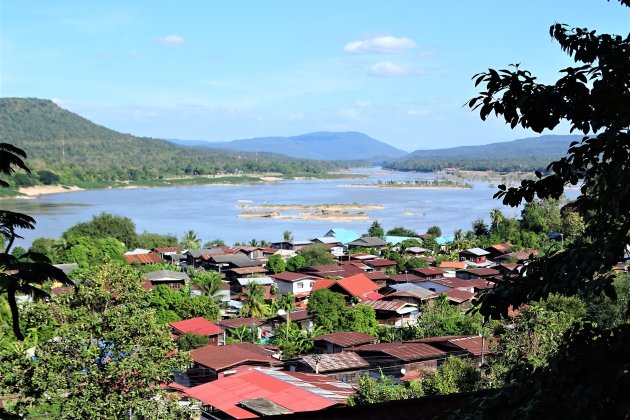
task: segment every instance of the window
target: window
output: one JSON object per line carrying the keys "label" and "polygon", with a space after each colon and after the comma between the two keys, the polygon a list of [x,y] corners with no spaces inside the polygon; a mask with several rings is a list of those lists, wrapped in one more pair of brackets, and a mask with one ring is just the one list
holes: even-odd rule
{"label": "window", "polygon": [[296,288],[298,289],[302,289],[303,287],[303,283],[301,282],[297,282],[296,284]]}

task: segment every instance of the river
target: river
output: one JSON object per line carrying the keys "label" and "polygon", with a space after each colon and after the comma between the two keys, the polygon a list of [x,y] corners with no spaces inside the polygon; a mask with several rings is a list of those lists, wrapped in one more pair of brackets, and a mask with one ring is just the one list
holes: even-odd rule
{"label": "river", "polygon": [[[193,186],[92,190],[46,195],[31,199],[3,199],[0,204],[3,209],[27,213],[37,220],[35,231],[22,230],[18,233],[25,238],[14,243],[27,249],[33,240],[40,237],[59,238],[65,230],[102,212],[126,216],[134,220],[138,232],[172,233],[179,237],[192,228],[203,241],[222,239],[228,244],[253,240],[281,241],[283,231],[290,230],[297,241],[322,235],[334,227],[341,227],[364,233],[374,220],[378,220],[386,230],[396,226],[402,226],[422,233],[432,225],[440,226],[444,235],[450,235],[457,229],[469,230],[473,221],[481,217],[489,223],[489,214],[492,208],[500,207],[505,216],[518,216],[519,210],[503,206],[491,197],[497,190],[486,182],[471,182],[473,189],[441,189],[353,188],[349,184],[374,183],[378,180],[434,179],[436,174],[384,171],[379,168],[360,168],[354,172],[368,174],[368,179],[352,180],[295,180],[264,184],[227,186]],[[317,220],[295,220],[260,218],[239,218],[237,205],[283,204],[324,204],[328,203],[383,204],[382,210],[365,210],[370,221],[337,222]],[[569,191],[567,195],[575,197],[576,191]]]}

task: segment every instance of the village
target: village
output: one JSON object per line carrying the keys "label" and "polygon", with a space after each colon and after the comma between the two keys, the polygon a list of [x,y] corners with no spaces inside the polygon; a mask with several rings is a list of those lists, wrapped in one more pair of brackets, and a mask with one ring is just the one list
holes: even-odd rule
{"label": "village", "polygon": [[[218,293],[221,310],[217,319],[197,317],[169,323],[175,341],[193,335],[204,337],[190,352],[193,364],[184,371],[175,372],[174,381],[163,386],[181,398],[180,403],[200,411],[203,418],[244,418],[319,410],[346,405],[356,392],[362,375],[377,378],[386,376],[397,384],[410,384],[435,371],[449,358],[465,359],[482,368],[493,355],[493,337],[484,335],[482,329],[473,334],[434,336],[404,340],[395,332],[414,328],[424,309],[440,300],[459,311],[464,316],[477,292],[490,288],[503,277],[515,274],[537,251],[532,250],[512,252],[510,243],[495,244],[484,249],[473,248],[456,251],[457,260],[436,262],[433,251],[421,246],[423,240],[438,244],[439,250],[453,249],[454,238],[430,235],[369,237],[341,228],[334,228],[316,238],[301,241],[290,239],[272,243],[268,246],[213,246],[205,249],[185,250],[181,247],[160,247],[149,250],[138,249],[125,253],[124,258],[130,265],[147,267],[167,263],[173,268],[146,272],[142,286],[147,290],[165,287],[174,290],[190,290],[191,297],[202,292],[186,273],[204,271],[215,273],[221,277]],[[322,334],[314,317],[325,315],[309,312],[309,298],[324,291],[340,296],[348,307],[366,307],[378,325],[370,334],[353,330],[341,330]],[[300,267],[293,271],[278,271],[273,261],[282,260],[281,267],[310,247],[324,248],[333,263]],[[297,327],[310,342],[304,351],[283,352],[276,339]],[[269,303],[284,299],[288,304],[262,316],[251,309],[243,310],[250,302],[245,302],[255,289]],[[408,261],[417,261],[419,267],[398,272],[396,261],[383,257],[392,249]],[[66,293],[69,288],[56,288],[54,294]],[[320,335],[309,335],[317,329]]]}

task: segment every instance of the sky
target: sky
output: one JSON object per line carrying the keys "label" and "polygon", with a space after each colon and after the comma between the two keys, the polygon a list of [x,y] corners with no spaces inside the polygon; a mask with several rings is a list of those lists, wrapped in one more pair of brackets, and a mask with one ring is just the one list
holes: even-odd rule
{"label": "sky", "polygon": [[[237,1],[70,1],[0,0],[0,97],[32,97],[50,99],[67,109],[111,129],[140,136],[218,141],[268,136],[288,136],[317,131],[358,131],[407,151],[497,142],[538,135],[522,129],[513,130],[495,118],[485,122],[463,105],[478,93],[471,79],[477,72],[519,63],[545,83],[552,83],[571,61],[549,37],[549,26],[557,22],[626,36],[630,30],[630,9],[604,0],[485,0],[471,1],[451,0]],[[560,126],[554,133],[567,134],[567,126]]]}

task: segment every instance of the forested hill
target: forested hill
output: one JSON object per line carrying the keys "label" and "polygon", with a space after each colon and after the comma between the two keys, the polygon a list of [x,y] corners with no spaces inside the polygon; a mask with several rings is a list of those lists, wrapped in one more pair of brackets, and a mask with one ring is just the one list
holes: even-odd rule
{"label": "forested hill", "polygon": [[549,163],[566,155],[570,142],[581,140],[582,136],[578,135],[545,135],[538,137],[528,138],[505,142],[476,146],[465,146],[445,149],[423,150],[415,151],[403,160],[388,162],[383,167],[398,170],[423,171],[430,171],[448,168],[455,168],[467,170],[525,171],[544,170]]}
{"label": "forested hill", "polygon": [[[277,152],[291,157],[322,160],[362,160],[381,163],[385,160],[395,159],[407,155],[407,152],[393,147],[359,132],[315,132],[296,136],[286,137],[263,137],[225,142],[206,142],[205,146],[226,149],[253,152]],[[179,144],[187,144],[183,140],[170,140]],[[193,144],[198,146],[204,143],[195,140]]]}
{"label": "forested hill", "polygon": [[193,173],[200,174],[213,174],[219,172],[233,173],[239,170],[245,172],[278,172],[289,174],[319,173],[343,167],[346,163],[292,159],[281,155],[267,154],[253,154],[205,148],[190,148],[176,145],[166,141],[120,133],[96,124],[58,106],[50,100],[18,98],[0,98],[0,123],[1,141],[12,144],[25,150],[28,156],[27,165],[34,171],[45,170],[53,172],[61,177],[61,182],[70,184],[152,179]]}

